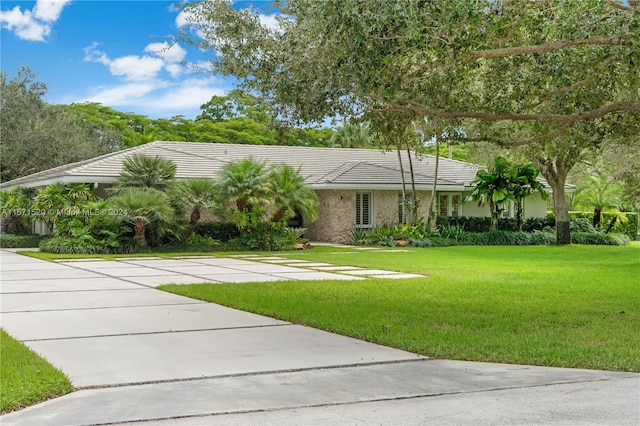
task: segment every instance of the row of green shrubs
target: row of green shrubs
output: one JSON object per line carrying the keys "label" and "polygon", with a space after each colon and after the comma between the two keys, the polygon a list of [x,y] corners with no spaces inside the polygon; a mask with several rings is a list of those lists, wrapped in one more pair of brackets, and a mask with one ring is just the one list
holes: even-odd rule
{"label": "row of green shrubs", "polygon": [[40,243],[48,238],[47,236],[35,235],[26,235],[8,234],[2,233],[0,236],[0,248],[34,248],[38,247]]}
{"label": "row of green shrubs", "polygon": [[[423,222],[413,226],[404,225],[392,226],[383,226],[370,229],[357,229],[352,232],[350,243],[358,245],[373,245],[394,247],[406,245],[416,247],[437,247],[459,245],[551,245],[556,243],[555,228],[546,225],[543,229],[530,232],[525,232],[501,230],[482,232],[467,232],[464,226],[446,224],[438,226],[434,232]],[[587,218],[578,218],[571,222],[571,241],[575,244],[610,245],[629,245],[630,239],[627,235],[615,233],[602,233],[594,229]]]}
{"label": "row of green shrubs", "polygon": [[[438,217],[437,222],[437,227],[450,226],[462,226],[466,232],[475,233],[482,233],[490,231],[491,219],[483,217]],[[611,232],[628,236],[632,241],[640,233],[639,220],[639,214],[634,212],[624,212],[627,219],[625,223],[617,221],[612,228]],[[550,212],[545,218],[532,218],[526,219],[523,223],[523,231],[528,232],[541,231],[547,228],[555,226],[555,216]],[[514,232],[518,230],[516,220],[512,218],[498,218],[498,230]],[[569,214],[572,221],[579,219],[587,219],[591,224],[593,221],[593,212],[570,211]],[[602,213],[601,225],[601,229],[606,230],[609,226],[615,215],[608,213]]]}

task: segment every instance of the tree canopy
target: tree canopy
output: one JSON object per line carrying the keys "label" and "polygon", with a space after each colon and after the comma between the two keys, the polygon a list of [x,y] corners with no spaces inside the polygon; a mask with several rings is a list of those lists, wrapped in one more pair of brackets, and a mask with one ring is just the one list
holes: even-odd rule
{"label": "tree canopy", "polygon": [[[638,96],[640,52],[640,5],[628,6],[617,0],[601,0],[534,2],[527,0],[493,0],[418,2],[383,2],[292,0],[276,3],[280,10],[278,30],[261,25],[257,10],[236,8],[226,0],[187,3],[185,9],[189,22],[205,37],[191,36],[190,40],[211,53],[214,70],[239,78],[243,88],[259,92],[282,112],[302,121],[319,121],[326,117],[359,115],[378,108],[394,111],[411,111],[421,116],[448,119],[474,119],[486,121],[545,122],[555,124],[547,133],[560,132],[576,123],[612,114],[640,111]],[[525,143],[521,140],[509,140],[508,135],[501,135],[504,143]]]}

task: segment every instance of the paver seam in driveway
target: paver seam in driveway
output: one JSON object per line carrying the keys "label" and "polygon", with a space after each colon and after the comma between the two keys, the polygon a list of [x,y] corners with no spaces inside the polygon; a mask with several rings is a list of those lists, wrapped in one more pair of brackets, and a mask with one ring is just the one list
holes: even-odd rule
{"label": "paver seam in driveway", "polygon": [[[113,290],[115,289],[78,289],[76,290],[40,290],[36,292],[32,291],[15,291],[3,292],[0,294],[7,294],[5,295],[16,294],[28,294],[39,293],[43,294],[50,293],[67,293],[90,292],[100,292]],[[142,290],[144,289],[126,288],[116,289],[122,291],[133,291]]]}
{"label": "paver seam in driveway", "polygon": [[395,360],[364,362],[353,364],[339,364],[309,367],[273,370],[255,371],[239,373],[222,374],[183,378],[167,379],[161,380],[139,381],[127,383],[118,383],[99,385],[91,385],[74,387],[74,391],[98,389],[114,388],[160,384],[190,382],[217,379],[223,379],[249,377],[275,375],[289,373],[310,372],[314,371],[337,370],[347,368],[353,368],[375,366],[400,364],[431,361],[427,358],[416,354],[416,358],[411,358]]}
{"label": "paver seam in driveway", "polygon": [[[325,408],[347,406],[357,406],[370,403],[416,400],[449,396],[462,395],[489,394],[507,391],[513,391],[521,389],[549,388],[557,386],[564,386],[573,384],[612,381],[612,378],[597,379],[541,384],[528,385],[499,388],[472,390],[454,391],[432,392],[413,394],[400,395],[391,397],[387,396],[377,397],[347,401],[338,401],[302,404],[296,404],[285,407],[273,407],[249,409],[239,409],[224,411],[213,411],[206,413],[191,414],[151,418],[147,418],[143,420],[131,420],[113,423],[95,423],[94,426],[104,426],[118,424],[134,424],[193,419],[231,415],[284,412],[314,408]],[[614,380],[624,380],[624,378]],[[197,421],[193,424],[199,424]],[[208,422],[202,424],[211,424]]]}
{"label": "paver seam in driveway", "polygon": [[[281,324],[255,325],[245,326],[239,326],[200,328],[173,330],[153,331],[145,332],[123,333],[79,336],[61,337],[30,339],[24,339],[20,341],[24,343],[29,342],[56,341],[67,340],[116,337],[129,336],[154,335],[176,333],[200,332],[207,331],[230,330],[276,327],[291,326],[296,325],[292,323],[283,323]],[[159,307],[163,305],[155,305]],[[150,305],[145,305],[146,307]]]}
{"label": "paver seam in driveway", "polygon": [[79,307],[59,309],[26,310],[18,311],[3,311],[2,314],[22,313],[39,312],[51,312],[74,311],[94,310],[109,309],[134,308],[150,307],[155,306],[169,306],[190,305],[208,304],[209,302],[200,301],[193,298],[193,302],[165,303],[160,304],[142,305],[111,306],[84,307],[86,308]]}

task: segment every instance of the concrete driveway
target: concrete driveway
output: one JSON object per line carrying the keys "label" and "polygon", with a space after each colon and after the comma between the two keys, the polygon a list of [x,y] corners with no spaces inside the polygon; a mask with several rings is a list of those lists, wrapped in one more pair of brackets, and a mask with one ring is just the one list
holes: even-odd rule
{"label": "concrete driveway", "polygon": [[69,395],[0,417],[2,425],[73,425],[142,422],[163,424],[640,424],[640,374],[425,359],[417,355],[294,324],[158,291],[152,288],[162,283],[269,281],[273,280],[342,279],[347,286],[350,280],[374,276],[394,276],[393,271],[334,269],[333,265],[298,263],[279,258],[240,258],[128,259],[120,261],[45,262],[2,250],[1,257],[1,326],[69,375],[77,390]]}

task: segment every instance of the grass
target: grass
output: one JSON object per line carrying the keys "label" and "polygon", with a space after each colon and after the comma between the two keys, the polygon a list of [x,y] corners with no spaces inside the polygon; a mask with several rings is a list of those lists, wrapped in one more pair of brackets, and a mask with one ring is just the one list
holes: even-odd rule
{"label": "grass", "polygon": [[24,345],[7,334],[4,330],[0,329],[0,380],[2,384],[0,388],[0,414],[20,409],[33,404],[71,392],[73,388],[69,380],[66,376]]}
{"label": "grass", "polygon": [[424,278],[399,280],[385,279],[369,279],[361,281],[282,282],[230,285],[168,285],[160,288],[171,292],[323,329],[437,358],[640,372],[640,243],[624,247],[571,245],[567,246],[485,247],[463,246],[390,252],[356,252],[351,249],[319,247],[309,251],[278,253],[278,255],[331,263],[424,274]]}

